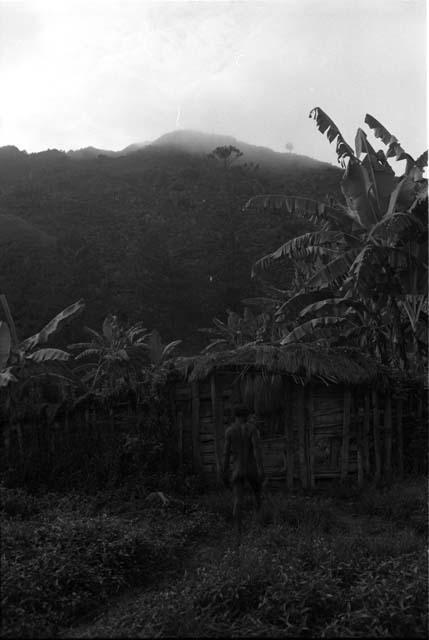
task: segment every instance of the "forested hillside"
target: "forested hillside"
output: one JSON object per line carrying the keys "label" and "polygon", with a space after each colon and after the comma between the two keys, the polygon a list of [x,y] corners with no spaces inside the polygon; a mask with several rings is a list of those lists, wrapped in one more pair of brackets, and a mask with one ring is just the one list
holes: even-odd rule
{"label": "forested hillside", "polygon": [[[240,310],[242,299],[259,291],[261,285],[250,278],[251,265],[256,259],[277,247],[280,242],[311,228],[303,219],[242,210],[244,203],[254,194],[277,193],[322,198],[327,194],[337,195],[341,172],[333,166],[293,154],[282,154],[241,143],[243,156],[229,166],[205,153],[219,141],[211,136],[191,136],[171,134],[136,151],[124,150],[124,155],[69,154],[55,150],[31,154],[9,147],[0,148],[0,292],[6,294],[20,333],[26,335],[39,327],[61,309],[83,296],[87,304],[82,323],[97,328],[108,312],[117,312],[125,321],[143,320],[147,327],[157,327],[165,339],[182,338],[184,350],[205,343],[197,328],[210,325],[213,316],[223,316],[227,308]],[[68,337],[72,338],[80,331],[77,325]]]}

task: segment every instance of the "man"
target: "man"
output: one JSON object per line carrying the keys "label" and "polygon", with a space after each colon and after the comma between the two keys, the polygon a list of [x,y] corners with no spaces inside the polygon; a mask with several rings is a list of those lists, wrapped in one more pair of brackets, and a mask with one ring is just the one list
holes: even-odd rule
{"label": "man", "polygon": [[235,408],[235,422],[225,431],[225,439],[223,473],[224,482],[226,486],[230,486],[230,475],[229,468],[232,457],[232,467],[231,480],[233,495],[233,514],[234,522],[238,530],[239,537],[241,536],[242,522],[242,507],[246,482],[250,485],[254,495],[256,510],[259,511],[261,504],[261,493],[265,476],[263,467],[259,432],[253,419],[249,419],[249,411],[245,406],[241,405]]}

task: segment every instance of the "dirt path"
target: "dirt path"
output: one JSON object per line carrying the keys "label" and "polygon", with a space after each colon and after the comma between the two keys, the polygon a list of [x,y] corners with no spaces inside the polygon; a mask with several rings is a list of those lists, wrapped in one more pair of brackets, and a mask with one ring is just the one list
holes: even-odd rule
{"label": "dirt path", "polygon": [[[160,593],[172,588],[187,575],[197,572],[199,568],[205,565],[206,560],[224,552],[228,548],[237,547],[237,542],[233,532],[230,528],[226,528],[221,534],[190,545],[181,563],[177,566],[169,570],[163,571],[161,579],[148,586],[133,588],[111,599],[104,605],[81,618],[78,623],[69,628],[63,630],[54,637],[61,638],[110,638],[130,637],[128,630],[136,618],[142,618],[142,613],[149,604],[152,608]],[[136,637],[133,632],[132,637]]]}

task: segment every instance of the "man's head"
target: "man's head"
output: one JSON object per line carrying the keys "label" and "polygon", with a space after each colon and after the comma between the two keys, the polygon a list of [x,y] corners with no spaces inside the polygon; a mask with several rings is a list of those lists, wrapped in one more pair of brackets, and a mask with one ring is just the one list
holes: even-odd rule
{"label": "man's head", "polygon": [[239,420],[241,422],[247,419],[249,415],[250,412],[248,408],[244,405],[237,405],[234,410],[234,414],[235,418]]}

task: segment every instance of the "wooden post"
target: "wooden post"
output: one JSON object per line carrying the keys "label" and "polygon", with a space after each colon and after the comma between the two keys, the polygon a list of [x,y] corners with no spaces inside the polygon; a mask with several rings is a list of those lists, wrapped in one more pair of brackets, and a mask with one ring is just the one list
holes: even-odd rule
{"label": "wooden post", "polygon": [[396,403],[396,422],[397,450],[398,472],[399,479],[403,479],[404,470],[403,447],[403,429],[402,425],[403,407],[403,402],[402,398],[397,398]]}
{"label": "wooden post", "polygon": [[385,453],[384,460],[384,476],[387,483],[390,483],[392,478],[391,459],[392,447],[392,402],[390,393],[388,392],[385,397],[384,418],[384,432],[385,436],[384,441],[384,449]]}
{"label": "wooden post", "polygon": [[298,433],[299,455],[300,477],[302,488],[307,489],[307,484],[306,443],[306,439],[305,432],[306,428],[305,419],[305,407],[304,403],[305,397],[305,390],[303,385],[297,385],[297,415]]}
{"label": "wooden post", "polygon": [[222,443],[224,431],[223,424],[223,407],[222,396],[219,390],[219,382],[214,372],[211,377],[211,394],[212,412],[214,429],[215,443],[215,456],[217,480],[219,482],[221,481],[222,469]]}
{"label": "wooden post", "polygon": [[364,476],[369,478],[370,472],[370,465],[369,444],[370,422],[370,395],[367,389],[364,396],[364,410],[362,430],[362,450],[363,462]]}
{"label": "wooden post", "polygon": [[[415,432],[415,437],[419,438],[419,433],[422,428],[423,424],[422,422],[423,418],[423,399],[422,394],[420,389],[415,390],[417,394],[416,403],[416,419],[414,428]],[[420,464],[421,456],[416,453],[413,457],[413,474],[418,474],[420,469]]]}
{"label": "wooden post", "polygon": [[292,413],[292,391],[293,387],[291,382],[289,379],[286,384],[286,391],[287,395],[285,413],[285,430],[286,452],[286,482],[288,491],[293,489],[294,475],[294,435]]}
{"label": "wooden post", "polygon": [[182,471],[183,469],[183,412],[179,411],[177,414],[177,418],[178,440],[178,446],[179,466],[179,470]]}
{"label": "wooden post", "polygon": [[4,442],[6,457],[8,468],[10,467],[10,436],[11,428],[9,423],[4,424]]}
{"label": "wooden post", "polygon": [[358,487],[362,487],[364,483],[364,462],[363,439],[364,417],[362,408],[360,406],[356,415],[356,430],[357,452],[357,471]]}
{"label": "wooden post", "polygon": [[417,414],[418,428],[420,427],[423,416],[423,399],[422,394],[420,388],[417,392]]}
{"label": "wooden post", "polygon": [[169,384],[169,394],[170,414],[172,430],[174,434],[177,434],[177,441],[176,439],[178,457],[179,461],[179,471],[182,467],[181,462],[180,443],[181,435],[180,437],[179,430],[178,418],[177,414],[178,412],[176,400],[176,388],[173,384]]}
{"label": "wooden post", "polygon": [[193,463],[195,472],[200,473],[202,469],[200,442],[200,410],[199,387],[198,382],[191,382],[192,398],[192,432],[193,454]]}
{"label": "wooden post", "polygon": [[64,420],[64,428],[67,445],[67,449],[71,449],[72,445],[71,438],[70,427],[69,412],[68,408],[65,409]]}
{"label": "wooden post", "polygon": [[380,442],[379,417],[378,395],[377,391],[373,389],[372,392],[373,420],[373,435],[374,451],[375,467],[374,478],[377,484],[379,482],[381,475],[381,465]]}
{"label": "wooden post", "polygon": [[307,388],[306,401],[306,423],[307,445],[307,469],[308,481],[310,488],[314,489],[315,485],[314,468],[314,422],[313,418],[314,408],[312,387],[310,383]]}
{"label": "wooden post", "polygon": [[341,459],[341,464],[340,475],[341,481],[345,481],[348,475],[349,469],[349,454],[350,432],[351,404],[351,392],[348,388],[344,390],[343,403],[343,423],[342,436]]}

